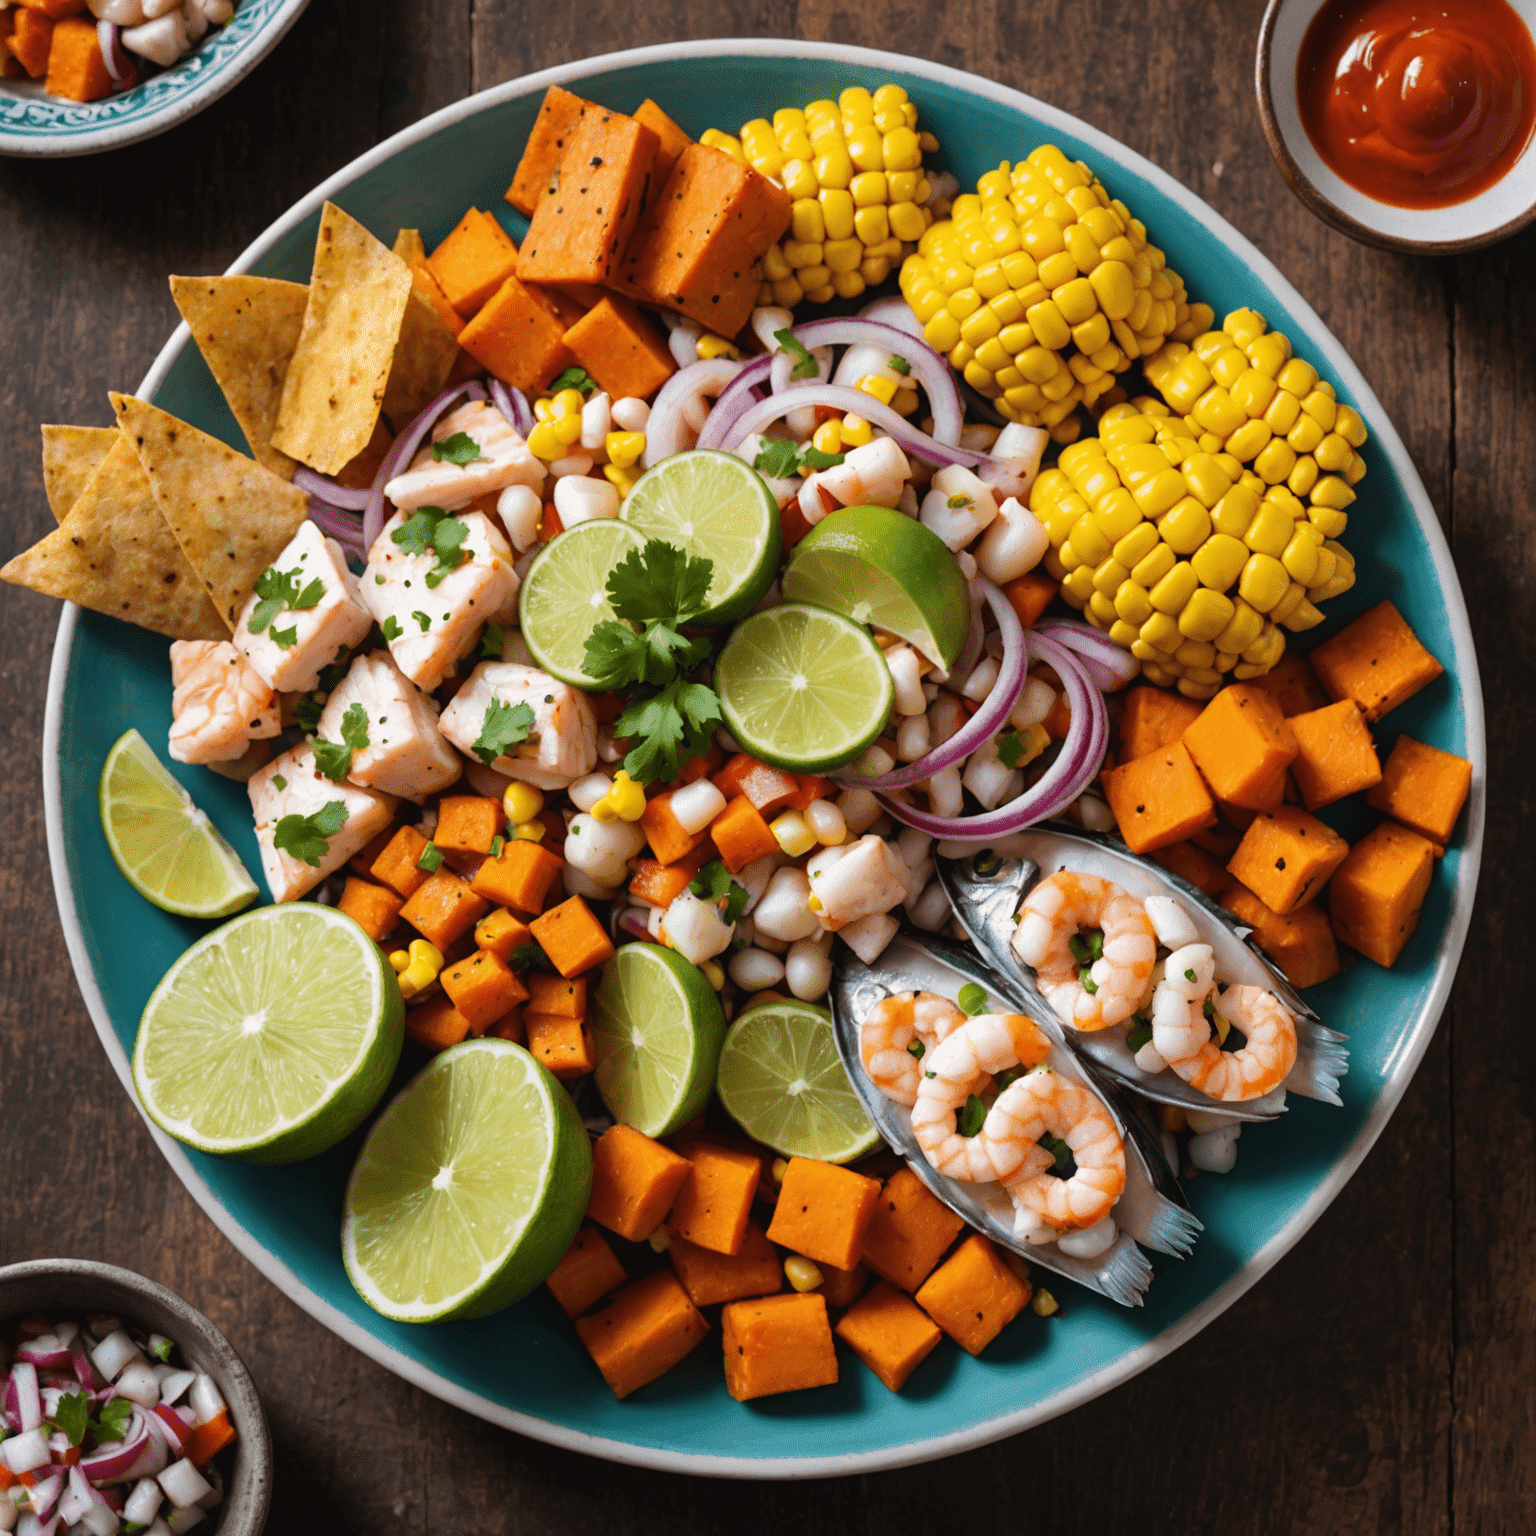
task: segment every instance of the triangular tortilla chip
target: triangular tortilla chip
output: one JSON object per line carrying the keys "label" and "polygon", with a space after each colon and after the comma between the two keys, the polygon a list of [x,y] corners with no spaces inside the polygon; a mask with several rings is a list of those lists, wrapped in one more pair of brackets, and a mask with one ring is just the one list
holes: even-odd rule
{"label": "triangular tortilla chip", "polygon": [[104,428],[46,424],[41,427],[44,487],[50,507],[57,521],[62,522],[99,469],[118,439],[117,428]]}
{"label": "triangular tortilla chip", "polygon": [[215,438],[145,402],[115,393],[110,396],[123,435],[137,452],[162,515],[221,615],[234,629],[240,610],[262,572],[276,559],[308,515],[308,495]]}
{"label": "triangular tortilla chip", "polygon": [[456,335],[443,321],[433,307],[413,287],[407,303],[383,401],[383,410],[397,430],[403,429],[443,389],[461,350]]}
{"label": "triangular tortilla chip", "polygon": [[426,256],[424,242],[419,230],[402,228],[398,232],[393,247],[394,254],[398,256],[413,270],[425,262]]}
{"label": "triangular tortilla chip", "polygon": [[227,640],[230,634],[166,525],[132,446],[121,436],[60,527],[0,569],[0,578],[177,639]]}
{"label": "triangular tortilla chip", "polygon": [[323,207],[302,333],[285,381],[273,445],[323,474],[335,474],[368,444],[380,411],[411,287],[410,268],[354,219],[328,201]]}
{"label": "triangular tortilla chip", "polygon": [[296,461],[272,446],[271,440],[290,363],[300,336],[308,295],[305,285],[264,277],[241,275],[213,277],[170,277],[172,296],[257,461],[285,479],[292,479]]}

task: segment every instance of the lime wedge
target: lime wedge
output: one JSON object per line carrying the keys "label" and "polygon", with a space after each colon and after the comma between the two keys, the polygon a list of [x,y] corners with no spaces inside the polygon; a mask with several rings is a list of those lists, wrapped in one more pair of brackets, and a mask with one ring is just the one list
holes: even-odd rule
{"label": "lime wedge", "polygon": [[642,475],[621,508],[620,518],[648,539],[658,539],[713,562],[708,611],[695,622],[705,626],[725,623],[744,615],[764,596],[778,571],[781,548],[780,520],[776,501],[757,471],[736,455],[712,450],[691,450],[666,458]]}
{"label": "lime wedge", "polygon": [[287,1163],[318,1154],[350,1134],[376,1106],[392,1077],[402,1046],[404,1009],[398,985],[382,953],[355,921],[330,907],[307,902],[257,908],[204,936],[178,959],[152,993],[142,1016],[133,1056],[134,1083],[145,1110],[164,1131],[201,1151],[268,1163]]}
{"label": "lime wedge", "polygon": [[800,1001],[767,1002],[744,1012],[730,1027],[720,1058],[717,1089],[722,1104],[750,1138],[789,1157],[800,1156],[838,1163],[850,1162],[872,1151],[882,1140],[862,1108],[839,1057],[830,1014],[825,1009]]}
{"label": "lime wedge", "polygon": [[348,1184],[342,1233],[344,1263],[357,1292],[373,1309],[397,1321],[424,1322],[489,1315],[520,1299],[548,1277],[574,1239],[589,1200],[592,1162],[589,1139],[572,1101],[562,1086],[521,1047],[494,1037],[469,1040],[436,1056],[383,1111],[363,1146]]}
{"label": "lime wedge", "polygon": [[103,831],[116,864],[134,889],[157,907],[185,917],[215,918],[238,912],[258,897],[258,888],[231,847],[134,728],[115,741],[106,758],[100,782],[99,803]]}
{"label": "lime wedge", "polygon": [[519,622],[523,640],[540,667],[564,683],[590,689],[600,685],[584,671],[586,640],[596,625],[616,618],[605,591],[608,575],[630,550],[640,548],[644,541],[627,525],[614,518],[597,518],[577,525],[553,539],[536,558],[524,578],[519,597]]}
{"label": "lime wedge", "polygon": [[800,603],[786,603],[749,616],[735,630],[717,657],[713,680],[727,728],[745,750],[771,764],[793,771],[821,772],[843,766],[859,755],[881,732],[892,710],[894,688],[880,649],[862,626],[828,609]]}
{"label": "lime wedge", "polygon": [[701,1113],[712,1089],[726,1024],[718,998],[700,969],[674,951],[656,944],[636,943],[621,947],[603,970],[601,982],[592,999],[588,1019],[597,1060],[596,1081],[603,1102],[618,1121],[655,1138],[670,1133]]}
{"label": "lime wedge", "polygon": [[935,534],[912,517],[885,507],[861,506],[842,509],[829,515],[799,542],[782,577],[784,599],[818,604],[901,637],[932,662],[948,671],[964,645],[969,626],[969,591],[956,557]]}

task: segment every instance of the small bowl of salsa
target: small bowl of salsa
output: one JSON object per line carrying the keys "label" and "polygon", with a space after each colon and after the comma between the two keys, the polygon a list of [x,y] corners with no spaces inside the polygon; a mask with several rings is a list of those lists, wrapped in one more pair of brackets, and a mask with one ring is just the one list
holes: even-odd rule
{"label": "small bowl of salsa", "polygon": [[1282,173],[1310,210],[1356,239],[1387,248],[1430,254],[1452,254],[1503,240],[1536,218],[1536,0],[1270,0],[1260,31],[1256,86],[1265,135]]}

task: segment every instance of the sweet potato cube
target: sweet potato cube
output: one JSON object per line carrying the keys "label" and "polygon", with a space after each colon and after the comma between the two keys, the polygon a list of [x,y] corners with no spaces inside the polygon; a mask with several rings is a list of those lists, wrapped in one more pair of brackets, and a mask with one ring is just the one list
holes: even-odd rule
{"label": "sweet potato cube", "polygon": [[916,1368],[938,1344],[943,1333],[920,1307],[889,1283],[879,1282],[839,1320],[834,1332],[847,1343],[862,1362],[893,1392],[898,1392]]}
{"label": "sweet potato cube", "polygon": [[338,909],[354,919],[375,943],[381,942],[394,930],[403,904],[402,898],[394,892],[374,883],[348,877],[341,897],[337,904]]}
{"label": "sweet potato cube", "polygon": [[665,340],[633,301],[619,295],[606,295],[563,333],[564,345],[600,387],[614,397],[650,397],[677,369]]}
{"label": "sweet potato cube", "polygon": [[722,1330],[727,1393],[738,1402],[776,1394],[833,1384],[838,1380],[838,1364],[824,1298],[814,1294],[787,1294],[733,1302],[722,1309]]}
{"label": "sweet potato cube", "polygon": [[1060,584],[1042,571],[1031,571],[1004,586],[1002,590],[1025,628],[1032,628],[1057,594]]}
{"label": "sweet potato cube", "polygon": [[1444,671],[1440,662],[1425,648],[1391,601],[1383,601],[1312,651],[1310,659],[1317,677],[1333,699],[1353,698],[1368,721],[1375,722],[1433,681]]}
{"label": "sweet potato cube", "polygon": [[1349,852],[1349,845],[1341,836],[1308,812],[1285,804],[1274,810],[1257,814],[1227,867],[1230,873],[1264,902],[1274,912],[1283,916],[1314,899]]}
{"label": "sweet potato cube", "polygon": [[506,819],[501,803],[492,797],[457,795],[444,795],[439,802],[439,820],[432,840],[443,850],[489,854],[494,839],[502,830]]}
{"label": "sweet potato cube", "polygon": [[581,1230],[546,1282],[549,1291],[568,1318],[575,1318],[588,1311],[602,1298],[624,1284],[627,1274],[600,1232],[587,1226]]}
{"label": "sweet potato cube", "polygon": [[746,324],[756,300],[757,284],[751,268],[790,224],[791,199],[782,188],[718,150],[693,142],[682,150],[662,191],[639,224],[618,274],[623,290],[689,316],[722,336],[732,336]]}
{"label": "sweet potato cube", "polygon": [[1469,761],[1403,735],[1398,737],[1388,758],[1381,780],[1369,793],[1367,802],[1397,821],[1442,846],[1448,843],[1471,786],[1472,766]]}
{"label": "sweet potato cube", "polygon": [[454,1008],[450,1000],[445,997],[434,997],[422,1005],[407,1010],[405,1018],[405,1033],[409,1038],[430,1051],[438,1052],[466,1039],[470,1032],[469,1021]]}
{"label": "sweet potato cube", "polygon": [[734,874],[756,860],[778,850],[778,842],[763,816],[744,793],[731,801],[710,824],[708,830],[727,869]]}
{"label": "sweet potato cube", "polygon": [[1284,717],[1289,718],[1321,708],[1331,701],[1319,681],[1308,658],[1288,649],[1269,672],[1251,680],[1251,685],[1271,695],[1280,706]]}
{"label": "sweet potato cube", "polygon": [[54,21],[67,17],[76,16],[88,10],[88,0],[15,0],[22,7],[31,9]]}
{"label": "sweet potato cube", "polygon": [[517,1005],[485,1031],[486,1036],[503,1039],[519,1044],[526,1044],[526,1037],[522,1021],[522,1005]]}
{"label": "sweet potato cube", "polygon": [[789,1160],[768,1232],[769,1239],[818,1263],[825,1262],[849,1270],[858,1262],[880,1190],[879,1183],[840,1166],[797,1156]]}
{"label": "sweet potato cube", "polygon": [[1187,839],[1216,823],[1215,803],[1183,742],[1177,742],[1125,763],[1101,775],[1104,792],[1126,844],[1136,853],[1147,853]]}
{"label": "sweet potato cube", "polygon": [[708,1333],[708,1324],[672,1273],[660,1271],[622,1288],[603,1310],[575,1321],[576,1331],[614,1394],[622,1399],[665,1373],[689,1354]]}
{"label": "sweet potato cube", "polygon": [[1183,734],[1182,741],[1216,797],[1247,809],[1266,809],[1279,802],[1275,781],[1296,757],[1296,740],[1278,704],[1270,695],[1249,684],[1235,684],[1220,690]]}
{"label": "sweet potato cube", "polygon": [[384,828],[348,861],[348,868],[360,877],[369,878],[372,874],[372,866],[379,859],[394,837],[398,829],[397,824],[391,823]]}
{"label": "sweet potato cube", "polygon": [[1369,728],[1355,701],[1348,699],[1290,717],[1290,725],[1299,748],[1291,769],[1305,806],[1314,811],[1380,782],[1382,771]]}
{"label": "sweet potato cube", "polygon": [[542,971],[529,975],[528,982],[531,1009],[543,1013],[577,1019],[585,1018],[587,999],[587,985],[585,979],[567,980]]}
{"label": "sweet potato cube", "polygon": [[580,897],[572,897],[533,920],[530,926],[534,937],[561,976],[570,979],[613,958],[614,947],[605,929]]}
{"label": "sweet potato cube", "polygon": [[917,1290],[964,1227],[963,1220],[935,1197],[910,1169],[903,1168],[888,1180],[881,1191],[864,1238],[862,1254],[865,1263],[884,1280],[910,1293]]}
{"label": "sweet potato cube", "polygon": [[418,861],[430,841],[414,827],[402,826],[393,835],[386,847],[371,866],[369,871],[373,877],[394,890],[404,898],[412,897],[429,878],[428,872],[419,867]]}
{"label": "sweet potato cube", "polygon": [[1003,1261],[992,1243],[980,1234],[972,1234],[917,1292],[916,1301],[945,1332],[974,1357],[1028,1304],[1033,1291],[1030,1283],[1019,1278]]}
{"label": "sweet potato cube", "polygon": [[653,158],[647,207],[658,196],[664,187],[677,160],[685,148],[695,141],[653,100],[648,97],[632,115],[634,120],[651,130],[657,136],[657,148]]}
{"label": "sweet potato cube", "polygon": [[1319,984],[1339,973],[1340,965],[1334,933],[1327,914],[1316,903],[1309,903],[1282,917],[1272,912],[1258,897],[1241,885],[1230,884],[1220,897],[1221,906],[1254,929],[1254,938],[1294,987],[1300,989]]}
{"label": "sweet potato cube", "polygon": [[775,1293],[781,1290],[783,1278],[778,1253],[757,1223],[748,1221],[738,1252],[728,1255],[700,1246],[673,1235],[667,1251],[675,1272],[694,1303],[700,1307]]}
{"label": "sweet potato cube", "polygon": [[829,1307],[841,1309],[851,1305],[866,1289],[870,1276],[867,1266],[860,1262],[847,1270],[821,1261],[817,1266],[823,1275],[822,1283],[815,1288],[815,1293],[824,1297]]}
{"label": "sweet potato cube", "polygon": [[509,963],[517,949],[531,941],[531,930],[524,921],[503,907],[492,911],[476,924],[474,936],[477,947],[489,951]]}
{"label": "sweet potato cube", "polygon": [[1154,860],[1213,898],[1231,886],[1232,882],[1223,865],[1192,842],[1178,842],[1159,849],[1153,856]]}
{"label": "sweet potato cube", "polygon": [[1120,723],[1120,755],[1125,762],[1141,757],[1178,741],[1187,727],[1203,712],[1204,704],[1181,695],[1149,686],[1140,686],[1131,690],[1125,697]]}
{"label": "sweet potato cube", "polygon": [[672,791],[667,791],[649,800],[639,823],[647,838],[656,860],[663,865],[677,864],[688,856],[706,837],[707,831],[692,834],[685,832],[671,812],[670,805]]}
{"label": "sweet potato cube", "polygon": [[666,866],[653,860],[642,860],[631,877],[629,892],[632,897],[663,910],[681,893],[698,873],[698,869],[689,869],[686,863]]}
{"label": "sweet potato cube", "polygon": [[619,1125],[610,1128],[594,1145],[592,1187],[587,1214],[590,1219],[631,1241],[645,1241],[662,1224],[692,1166],[687,1159],[633,1128]]}
{"label": "sweet potato cube", "polygon": [[50,41],[45,87],[47,94],[83,103],[99,100],[111,93],[113,83],[99,45],[96,22],[79,15],[72,15],[58,21]]}
{"label": "sweet potato cube", "polygon": [[14,34],[16,13],[13,7],[0,12],[0,79],[15,77],[26,73],[18,59],[8,46],[9,40]]}
{"label": "sweet potato cube", "polygon": [[428,268],[424,264],[413,268],[412,275],[413,292],[432,309],[456,338],[464,327],[465,320],[448,302],[446,296]]}
{"label": "sweet potato cube", "polygon": [[795,776],[766,764],[746,753],[737,753],[712,777],[712,781],[729,799],[743,794],[765,820],[792,803],[799,792],[800,786]]}
{"label": "sweet potato cube", "polygon": [[425,266],[451,308],[466,319],[478,312],[516,269],[519,248],[494,217],[471,206],[455,228],[428,257]]}
{"label": "sweet potato cube", "polygon": [[474,893],[468,882],[446,867],[439,867],[407,900],[400,914],[403,919],[445,954],[455,940],[468,932],[489,909],[491,903]]}
{"label": "sweet potato cube", "polygon": [[699,1141],[683,1149],[693,1165],[691,1177],[683,1181],[667,1223],[670,1234],[717,1253],[734,1254],[740,1250],[762,1167],[757,1155]]}
{"label": "sweet potato cube", "polygon": [[602,111],[597,105],[553,85],[547,90],[510,187],[505,195],[506,201],[523,214],[531,216],[541,194],[550,188],[574,129],[587,113]]}
{"label": "sweet potato cube", "polygon": [[1435,845],[1415,832],[1387,821],[1376,827],[1355,845],[1334,875],[1330,887],[1330,915],[1337,938],[1386,968],[1393,965],[1415,930],[1432,875]]}
{"label": "sweet potato cube", "polygon": [[44,77],[47,69],[54,23],[42,10],[22,8],[15,12],[12,33],[6,38],[5,46],[28,76],[35,79]]}
{"label": "sweet potato cube", "polygon": [[563,860],[541,844],[517,838],[507,840],[499,857],[486,859],[476,872],[473,885],[476,894],[520,912],[535,914],[541,910],[551,885],[564,866]]}
{"label": "sweet potato cube", "polygon": [[439,978],[444,991],[452,1000],[455,1007],[470,1021],[472,1032],[479,1034],[529,996],[528,990],[504,960],[489,950],[477,949],[472,955],[442,970]]}
{"label": "sweet potato cube", "polygon": [[524,1009],[521,1020],[529,1052],[563,1082],[592,1073],[596,1066],[595,1051],[590,1033],[583,1020]]}
{"label": "sweet potato cube", "polygon": [[459,333],[459,342],[465,353],[483,368],[508,385],[531,394],[541,389],[571,362],[571,356],[563,341],[565,324],[514,275],[507,278]]}

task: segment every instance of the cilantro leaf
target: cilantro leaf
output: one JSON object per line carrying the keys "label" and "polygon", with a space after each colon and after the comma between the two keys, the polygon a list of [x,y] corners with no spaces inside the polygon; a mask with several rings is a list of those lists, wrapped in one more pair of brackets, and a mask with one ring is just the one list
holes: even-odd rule
{"label": "cilantro leaf", "polygon": [[784,328],[774,332],[774,338],[779,344],[780,349],[798,359],[790,374],[791,381],[819,377],[819,369],[816,362],[807,349],[795,336],[790,328]]}
{"label": "cilantro leaf", "polygon": [[643,624],[659,621],[677,629],[705,611],[714,566],[711,560],[690,557],[686,552],[654,538],[638,551],[632,550],[609,574],[606,591],[617,617]]}
{"label": "cilantro leaf", "polygon": [[488,767],[509,749],[527,739],[534,725],[535,717],[531,706],[524,701],[515,705],[494,699],[484,713],[481,733],[471,748]]}
{"label": "cilantro leaf", "polygon": [[678,678],[647,699],[631,699],[612,728],[615,738],[632,738],[636,743],[625,757],[624,768],[639,783],[674,780],[681,771],[680,750],[682,759],[706,753],[715,727],[721,721],[718,698],[710,687]]}
{"label": "cilantro leaf", "polygon": [[597,388],[595,382],[585,370],[577,366],[566,368],[549,386],[550,395],[555,395],[568,388],[576,389],[585,395]]}
{"label": "cilantro leaf", "polygon": [[285,790],[287,786],[287,781],[285,777],[281,775],[274,775],[273,782],[279,791]]}
{"label": "cilantro leaf", "polygon": [[390,537],[408,555],[421,556],[433,551],[437,563],[424,579],[428,588],[435,588],[447,573],[460,566],[469,555],[462,547],[469,530],[466,524],[435,506],[426,506],[417,509]]}
{"label": "cilantro leaf", "polygon": [[381,632],[386,642],[392,642],[400,637],[403,632],[397,618],[393,615],[388,615],[381,625]]}
{"label": "cilantro leaf", "polygon": [[296,644],[297,636],[297,630],[295,625],[285,630],[274,629],[270,631],[271,638],[280,649],[285,650],[292,648]]}
{"label": "cilantro leaf", "polygon": [[325,590],[324,581],[317,576],[309,582],[289,605],[294,610],[307,610],[316,607]]}
{"label": "cilantro leaf", "polygon": [[354,751],[367,749],[369,742],[367,709],[359,702],[355,702],[347,708],[342,721],[342,744],[334,744],[317,738],[312,744],[312,751],[318,768],[328,778],[336,782],[344,780],[349,772]]}
{"label": "cilantro leaf", "polygon": [[480,657],[501,661],[504,647],[504,634],[502,626],[495,624],[489,624],[486,629],[481,640]]}
{"label": "cilantro leaf", "polygon": [[[325,593],[325,583],[317,576],[300,589],[300,579],[304,573],[298,568],[283,573],[273,566],[263,571],[255,583],[255,594],[260,598],[246,626],[252,634],[265,632],[279,614],[286,610],[302,610],[314,608]],[[282,648],[291,647],[297,634],[291,629],[280,634],[274,630],[273,637]]]}
{"label": "cilantro leaf", "polygon": [[997,737],[997,748],[999,760],[1008,768],[1015,768],[1023,758],[1028,746],[1021,733],[1016,730],[1011,730]]}
{"label": "cilantro leaf", "polygon": [[307,816],[289,814],[279,819],[274,830],[273,841],[275,847],[316,868],[329,850],[329,839],[337,833],[350,817],[342,800],[328,801],[321,809]]}
{"label": "cilantro leaf", "polygon": [[435,462],[446,462],[461,467],[475,462],[487,460],[488,456],[482,452],[480,445],[466,432],[460,431],[432,445],[432,457]]}
{"label": "cilantro leaf", "polygon": [[300,728],[307,733],[312,733],[317,729],[323,706],[322,701],[316,694],[305,694],[297,700],[294,707],[295,721]]}
{"label": "cilantro leaf", "polygon": [[439,507],[423,507],[418,509],[399,527],[392,533],[391,540],[407,554],[417,556],[426,554],[431,545],[438,524],[446,514]]}
{"label": "cilantro leaf", "polygon": [[423,611],[419,610],[414,610],[410,616],[417,621],[421,632],[425,633],[429,630],[432,622],[431,617]]}
{"label": "cilantro leaf", "polygon": [[753,461],[753,469],[770,478],[789,478],[798,472],[799,460],[798,451],[794,442],[784,439],[767,439]]}
{"label": "cilantro leaf", "polygon": [[723,900],[722,917],[726,923],[733,924],[738,920],[749,898],[748,891],[732,879],[729,872],[721,861],[717,860],[704,866],[696,878],[689,883],[688,890],[699,899]]}
{"label": "cilantro leaf", "polygon": [[123,1440],[133,1415],[134,1404],[127,1398],[113,1398],[104,1404],[98,1416],[88,1422],[87,1427],[98,1444]]}
{"label": "cilantro leaf", "polygon": [[892,355],[888,360],[888,367],[893,371],[905,376],[909,376],[911,372],[911,365],[906,359],[898,355]]}
{"label": "cilantro leaf", "polygon": [[514,970],[544,969],[553,969],[541,946],[535,942],[529,940],[515,949],[508,962]]}
{"label": "cilantro leaf", "polygon": [[845,462],[846,454],[828,454],[812,445],[804,449],[800,455],[800,465],[802,469],[821,470],[839,466]]}
{"label": "cilantro leaf", "polygon": [[89,1417],[89,1396],[83,1392],[61,1395],[54,1416],[47,1421],[52,1427],[65,1435],[72,1446],[79,1446],[83,1440]]}

